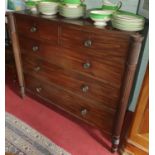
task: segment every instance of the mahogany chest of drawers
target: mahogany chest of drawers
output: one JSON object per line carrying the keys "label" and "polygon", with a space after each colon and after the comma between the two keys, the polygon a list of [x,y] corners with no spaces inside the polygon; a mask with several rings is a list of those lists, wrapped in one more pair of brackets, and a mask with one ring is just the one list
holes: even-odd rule
{"label": "mahogany chest of drawers", "polygon": [[139,55],[142,39],[141,35],[129,32],[118,31],[109,26],[105,28],[98,28],[93,26],[92,22],[86,19],[69,20],[59,17],[48,18],[40,15],[32,15],[26,12],[12,13],[9,18],[10,20],[12,38],[14,46],[14,52],[19,82],[21,89],[21,95],[24,96],[26,90],[45,100],[50,104],[53,104],[80,119],[88,123],[97,127],[102,131],[112,135],[112,151],[116,151],[118,146],[124,117],[132,85],[137,62]]}

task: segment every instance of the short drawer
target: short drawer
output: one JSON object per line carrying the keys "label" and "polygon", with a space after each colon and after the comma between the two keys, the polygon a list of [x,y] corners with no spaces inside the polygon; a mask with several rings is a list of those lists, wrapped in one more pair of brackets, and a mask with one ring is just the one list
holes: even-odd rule
{"label": "short drawer", "polygon": [[52,22],[48,20],[38,18],[30,16],[23,15],[17,14],[15,14],[16,23],[16,27],[18,34],[29,37],[34,39],[46,41],[50,42],[52,44],[57,44],[58,42],[58,23],[56,22]]}
{"label": "short drawer", "polygon": [[24,72],[42,80],[57,84],[58,86],[63,88],[80,96],[84,98],[93,100],[94,102],[98,102],[110,108],[116,109],[117,108],[120,94],[119,95],[120,90],[110,86],[110,85],[104,83],[93,79],[87,76],[76,73],[71,71],[65,70],[62,68],[54,65],[37,57],[29,57],[22,55],[23,59],[23,64]]}
{"label": "short drawer", "polygon": [[90,37],[90,33],[83,30],[78,30],[73,27],[66,25],[68,26],[62,25],[61,27],[61,31],[60,40],[61,46],[65,47],[76,48],[82,48],[86,47],[86,42],[89,41]]}
{"label": "short drawer", "polygon": [[88,53],[83,53],[68,49],[62,48],[58,48],[42,42],[41,41],[31,40],[24,38],[20,37],[20,44],[21,52],[27,54],[39,56],[43,59],[47,60],[48,61],[65,69],[75,71],[73,72],[78,72],[102,81],[115,87],[120,88],[120,83],[121,85],[122,78],[124,71],[125,64],[125,60],[120,57],[116,57],[114,54],[112,58],[110,58],[108,54],[107,56],[106,53],[104,58],[100,58],[94,57]]}
{"label": "short drawer", "polygon": [[[95,32],[88,32],[84,29],[76,29],[76,27],[72,26],[66,26],[64,25],[60,28],[62,28],[61,33],[61,46],[68,48],[76,49],[83,48],[83,52],[87,51],[85,50],[93,49],[95,53],[94,56],[96,53],[100,53],[100,55],[103,53],[112,53],[116,55],[116,56],[122,54],[120,55],[124,56],[127,54],[129,45],[129,41],[130,37],[127,35],[120,35],[111,32],[105,31]],[[90,52],[92,52],[91,50]]]}
{"label": "short drawer", "polygon": [[[113,121],[115,113],[115,111],[112,111],[108,109],[103,106],[88,102],[88,101],[83,99],[65,91],[65,90],[59,88],[54,85],[50,85],[39,80],[31,76],[25,75],[25,80],[26,88],[30,90],[35,94],[41,97],[50,102],[55,104],[55,105],[60,107],[66,111],[84,120],[97,126],[110,133],[112,129]],[[61,98],[60,96],[61,94]]]}

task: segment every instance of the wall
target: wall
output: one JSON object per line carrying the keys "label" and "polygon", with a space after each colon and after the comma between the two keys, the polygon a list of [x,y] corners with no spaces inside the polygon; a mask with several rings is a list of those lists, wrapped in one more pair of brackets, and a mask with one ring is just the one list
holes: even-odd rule
{"label": "wall", "polygon": [[[139,59],[138,67],[136,72],[136,76],[134,82],[134,87],[132,89],[132,93],[130,97],[129,104],[129,108],[128,108],[129,110],[134,112],[137,102],[141,88],[143,80],[147,66],[149,62],[149,19],[146,19],[145,22],[145,27],[143,31],[144,40],[143,43]],[[149,7],[146,12],[146,10],[141,11],[141,5],[142,3],[142,7],[143,5],[143,1],[140,1],[141,3],[139,7],[140,7],[137,11],[138,12],[143,15],[147,18],[149,17]],[[150,2],[148,1],[147,1],[148,3]]]}
{"label": "wall", "polygon": [[129,111],[133,111],[134,112],[137,102],[141,88],[142,84],[146,69],[148,64],[149,58],[149,38],[148,33],[147,31],[145,38],[142,49],[139,60],[139,62],[137,70],[135,79],[134,83],[134,87],[133,87],[131,96],[130,97],[129,104],[129,108],[128,106]]}
{"label": "wall", "polygon": [[[130,11],[134,13],[138,12],[137,11],[137,7],[138,7],[139,0],[122,0],[123,4],[121,9],[124,10]],[[87,8],[89,9],[98,7],[102,6],[102,0],[85,0],[86,5],[87,3]],[[119,0],[108,0],[115,3]]]}

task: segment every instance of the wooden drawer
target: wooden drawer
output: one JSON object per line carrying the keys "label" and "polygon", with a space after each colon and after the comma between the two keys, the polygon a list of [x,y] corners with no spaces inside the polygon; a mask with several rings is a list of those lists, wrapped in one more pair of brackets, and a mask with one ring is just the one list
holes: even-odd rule
{"label": "wooden drawer", "polygon": [[19,14],[15,14],[16,24],[17,29],[18,33],[24,36],[26,36],[34,39],[46,41],[51,43],[52,44],[57,44],[58,42],[58,23],[56,22],[52,22],[48,20],[43,19],[41,20],[35,17],[25,16]]}
{"label": "wooden drawer", "polygon": [[[124,62],[119,62],[119,58],[114,59],[115,57],[114,55],[111,60],[110,62],[109,54],[107,57],[106,54],[103,60],[100,58],[94,57],[88,54],[89,53],[84,53],[82,54],[76,51],[66,49],[62,48],[58,48],[53,46],[51,46],[40,41],[32,40],[21,37],[20,38],[21,52],[25,53],[26,54],[37,55],[46,60],[65,69],[80,73],[94,78],[110,85],[117,88],[120,88],[121,86],[122,77],[124,73],[124,66],[125,68]],[[113,64],[113,60],[117,61],[117,64]],[[34,50],[36,46],[37,47],[37,51],[33,50],[34,47]]]}
{"label": "wooden drawer", "polygon": [[104,83],[93,79],[93,78],[88,77],[77,73],[65,70],[62,68],[54,65],[43,60],[38,57],[34,56],[29,57],[29,56],[22,55],[24,70],[25,73],[32,75],[35,77],[45,81],[54,83],[58,85],[60,87],[62,87],[68,91],[73,92],[78,95],[79,95],[84,98],[93,100],[94,102],[98,102],[110,108],[116,109],[118,105],[118,102],[120,94],[119,95],[120,90],[110,86],[110,85]]}
{"label": "wooden drawer", "polygon": [[66,111],[67,111],[78,117],[95,125],[110,133],[112,129],[113,120],[115,112],[108,109],[101,105],[93,104],[93,101],[90,105],[90,102],[65,91],[66,90],[57,87],[53,84],[54,85],[50,85],[39,80],[31,76],[25,75],[25,79],[26,87],[27,88],[33,92],[35,94],[45,99],[46,99],[50,102],[55,104],[55,105],[60,107]]}
{"label": "wooden drawer", "polygon": [[[73,26],[64,25],[60,28],[62,28],[61,33],[61,46],[68,48],[71,48],[76,49],[83,48],[83,53],[86,50],[93,49],[94,51],[94,55],[96,55],[96,53],[105,53],[106,51],[107,55],[109,52],[115,54],[116,56],[119,55],[126,56],[126,55],[128,51],[129,43],[129,39],[130,39],[128,35],[123,35],[112,33],[107,31],[93,32],[87,32],[86,30],[82,29],[82,30]],[[91,50],[90,52],[92,52]]]}
{"label": "wooden drawer", "polygon": [[90,33],[83,30],[78,30],[73,27],[72,27],[68,25],[67,26],[63,25],[61,28],[61,36],[60,34],[61,40],[61,46],[65,47],[80,48],[84,48],[85,46],[85,41],[89,40],[90,38]]}

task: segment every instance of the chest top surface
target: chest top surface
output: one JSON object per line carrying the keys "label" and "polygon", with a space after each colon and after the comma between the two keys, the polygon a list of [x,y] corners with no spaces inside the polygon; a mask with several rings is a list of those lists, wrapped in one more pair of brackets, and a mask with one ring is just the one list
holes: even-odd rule
{"label": "chest top surface", "polygon": [[98,27],[94,25],[92,20],[88,18],[69,19],[62,17],[58,15],[52,16],[47,16],[39,14],[33,14],[29,11],[27,10],[23,10],[25,11],[21,11],[15,12],[16,17],[17,16],[23,16],[21,17],[26,16],[23,18],[31,18],[33,19],[45,21],[46,20],[53,22],[58,22],[56,23],[67,25],[65,24],[72,26],[77,27],[75,28],[83,29],[85,31],[91,32],[93,31],[101,33],[106,32],[115,34],[119,36],[120,35],[129,35],[127,36],[135,34],[136,32],[121,31],[116,29],[111,26],[111,22],[110,21],[106,27]]}

